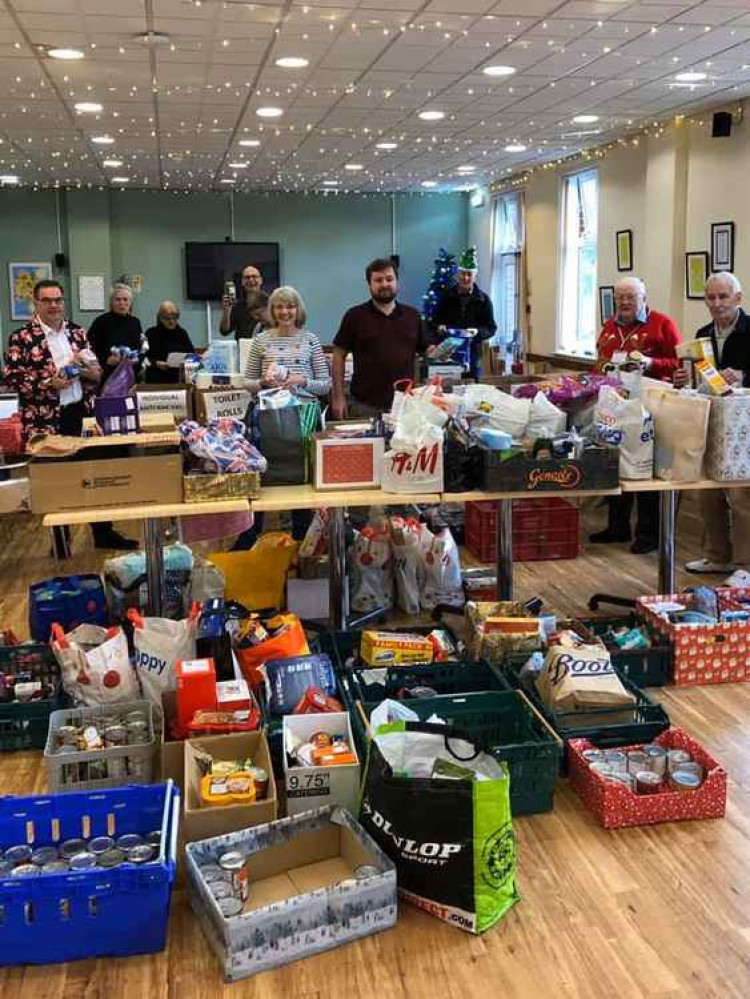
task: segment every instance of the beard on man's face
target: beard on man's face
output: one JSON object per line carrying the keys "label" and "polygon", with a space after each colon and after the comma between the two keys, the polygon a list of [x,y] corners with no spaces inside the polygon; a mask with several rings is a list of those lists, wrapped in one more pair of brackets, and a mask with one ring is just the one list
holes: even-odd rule
{"label": "beard on man's face", "polygon": [[387,303],[393,301],[396,297],[396,290],[390,287],[386,287],[378,289],[372,293],[372,297],[377,301],[383,303]]}

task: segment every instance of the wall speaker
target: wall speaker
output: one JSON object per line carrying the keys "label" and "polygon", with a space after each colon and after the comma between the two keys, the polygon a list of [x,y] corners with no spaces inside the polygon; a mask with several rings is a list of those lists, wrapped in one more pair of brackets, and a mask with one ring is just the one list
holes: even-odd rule
{"label": "wall speaker", "polygon": [[725,138],[731,136],[732,124],[733,121],[731,113],[722,111],[713,114],[712,125],[712,138]]}
{"label": "wall speaker", "polygon": [[56,268],[61,269],[66,268],[68,263],[66,255],[63,253],[54,253],[54,263]]}

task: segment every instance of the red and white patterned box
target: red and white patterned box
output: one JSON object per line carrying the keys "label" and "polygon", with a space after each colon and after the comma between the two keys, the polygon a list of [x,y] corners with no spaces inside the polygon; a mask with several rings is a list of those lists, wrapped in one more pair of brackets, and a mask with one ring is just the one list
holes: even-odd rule
{"label": "red and white patterned box", "polygon": [[332,435],[325,432],[312,434],[314,453],[314,486],[318,490],[379,487],[381,480],[381,472],[384,450],[384,441],[383,437],[361,436],[344,436]]}
{"label": "red and white patterned box", "polygon": [[[671,727],[652,741],[668,749],[682,749],[689,753],[695,762],[700,763],[705,769],[706,777],[702,786],[694,791],[678,791],[666,790],[654,795],[639,795],[623,784],[603,777],[591,770],[583,755],[584,750],[595,747],[588,739],[573,739],[568,742],[568,775],[572,785],[584,803],[597,817],[603,827],[609,829],[687,820],[723,818],[726,807],[726,771],[698,742],[678,727]],[[641,748],[640,746],[620,747],[624,751]]]}
{"label": "red and white patterned box", "polygon": [[[691,593],[681,593],[659,596],[644,596],[637,601],[637,613],[643,618],[660,634],[665,635],[673,647],[673,658],[671,683],[677,686],[750,681],[750,621],[718,622],[714,624],[675,624],[665,619],[653,609],[655,604],[666,601],[678,602],[689,609],[691,605]],[[750,590],[718,588],[719,610],[736,610],[744,608],[735,598],[741,594],[750,594]]]}

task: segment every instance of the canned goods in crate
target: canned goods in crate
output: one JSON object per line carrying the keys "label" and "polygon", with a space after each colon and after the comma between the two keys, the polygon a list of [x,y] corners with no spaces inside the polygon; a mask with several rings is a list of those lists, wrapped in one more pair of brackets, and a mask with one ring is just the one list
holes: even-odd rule
{"label": "canned goods in crate", "polygon": [[88,851],[84,851],[70,858],[69,864],[71,872],[75,872],[89,870],[97,866],[97,857],[92,853]]}
{"label": "canned goods in crate", "polygon": [[40,867],[42,867],[58,859],[58,850],[53,846],[45,846],[35,849],[31,856],[31,862]]}
{"label": "canned goods in crate", "polygon": [[133,847],[127,851],[127,857],[128,861],[138,864],[144,864],[149,862],[154,859],[155,853],[154,847],[148,844],[144,843]]}
{"label": "canned goods in crate", "polygon": [[217,881],[209,884],[209,889],[214,898],[218,901],[222,901],[227,899],[236,897],[232,885],[226,881]]}
{"label": "canned goods in crate", "polygon": [[137,846],[139,846],[143,843],[143,839],[138,833],[127,833],[118,837],[116,841],[116,845],[118,849],[126,853],[130,850]]}
{"label": "canned goods in crate", "polygon": [[153,830],[146,834],[145,838],[147,842],[157,848],[161,847],[162,834],[160,829],[156,829],[158,830]]}
{"label": "canned goods in crate", "polygon": [[243,901],[247,900],[249,892],[248,883],[248,876],[246,866],[246,858],[238,851],[229,851],[221,856],[218,861],[220,868],[231,876],[231,885],[235,895],[237,897]]}
{"label": "canned goods in crate", "polygon": [[89,844],[89,851],[96,856],[100,856],[113,848],[116,845],[114,839],[108,836],[99,836],[92,839]]}
{"label": "canned goods in crate", "polygon": [[59,849],[60,858],[69,861],[73,856],[87,851],[87,844],[82,838],[73,838],[63,842]]}
{"label": "canned goods in crate", "polygon": [[242,902],[237,898],[232,897],[230,898],[222,899],[218,901],[218,906],[221,913],[225,918],[230,918],[235,916],[241,914],[243,907]]}
{"label": "canned goods in crate", "polygon": [[45,864],[41,869],[41,874],[54,874],[67,873],[70,869],[67,861],[58,859]]}
{"label": "canned goods in crate", "polygon": [[107,869],[118,867],[126,862],[126,856],[123,851],[115,847],[103,854],[98,859],[98,866]]}
{"label": "canned goods in crate", "polygon": [[128,723],[127,728],[127,745],[140,745],[149,743],[149,735],[148,726],[145,721],[137,721]]}
{"label": "canned goods in crate", "polygon": [[122,725],[111,725],[104,730],[104,739],[106,747],[121,746],[127,745],[128,741],[128,731],[126,727]]}
{"label": "canned goods in crate", "polygon": [[57,731],[57,736],[60,746],[70,746],[75,748],[77,745],[77,740],[78,732],[75,726],[70,725],[66,725],[60,727]]}
{"label": "canned goods in crate", "polygon": [[4,859],[15,866],[16,865],[24,864],[30,862],[32,855],[32,848],[26,844],[20,844],[9,847],[5,852]]}
{"label": "canned goods in crate", "polygon": [[41,869],[37,866],[31,863],[27,863],[16,866],[12,871],[10,876],[15,877],[23,877],[39,875],[41,874]]}

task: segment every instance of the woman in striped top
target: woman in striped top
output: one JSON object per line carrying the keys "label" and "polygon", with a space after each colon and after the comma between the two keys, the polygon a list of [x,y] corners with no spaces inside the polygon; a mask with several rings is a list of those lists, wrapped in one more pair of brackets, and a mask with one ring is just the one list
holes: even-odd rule
{"label": "woman in striped top", "polygon": [[[271,324],[270,328],[254,337],[251,342],[245,372],[247,388],[256,395],[261,388],[301,388],[320,397],[328,396],[331,385],[330,370],[317,335],[304,328],[307,308],[295,288],[287,286],[276,289],[269,298],[268,309]],[[283,368],[281,378],[277,373],[277,367]]]}

